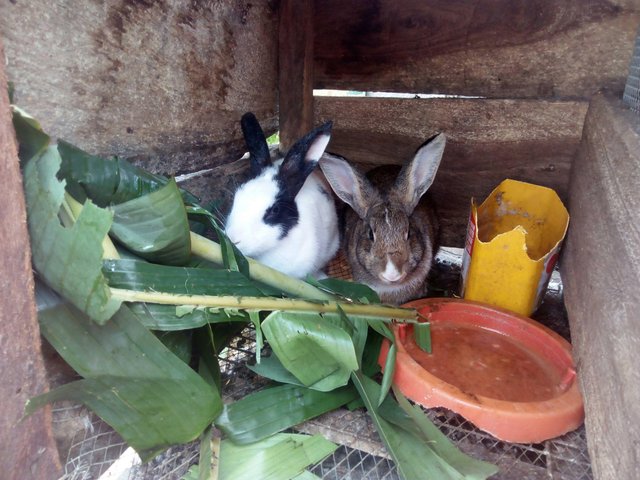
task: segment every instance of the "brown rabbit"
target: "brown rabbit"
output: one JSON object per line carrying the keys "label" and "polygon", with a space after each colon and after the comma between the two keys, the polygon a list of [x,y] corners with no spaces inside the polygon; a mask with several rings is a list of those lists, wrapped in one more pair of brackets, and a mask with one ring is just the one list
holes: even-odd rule
{"label": "brown rabbit", "polygon": [[426,290],[425,280],[430,269],[436,249],[435,241],[437,237],[438,225],[434,209],[428,200],[422,196],[432,184],[442,157],[447,138],[442,133],[433,137],[418,149],[412,161],[402,167],[388,166],[375,168],[366,177],[341,158],[326,153],[320,160],[320,167],[337,196],[353,208],[346,211],[344,233],[344,247],[355,281],[363,283],[374,289],[385,303],[401,304],[424,295]]}

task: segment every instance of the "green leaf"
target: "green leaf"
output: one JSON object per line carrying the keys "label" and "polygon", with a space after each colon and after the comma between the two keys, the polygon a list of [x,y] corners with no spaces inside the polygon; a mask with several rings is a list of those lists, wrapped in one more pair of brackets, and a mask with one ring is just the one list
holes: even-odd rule
{"label": "green leaf", "polygon": [[170,445],[188,442],[196,439],[221,411],[222,402],[218,393],[197,374],[173,354],[150,332],[146,329],[123,307],[108,324],[101,326],[89,321],[81,312],[64,303],[38,312],[42,334],[72,367],[85,378],[30,400],[26,409],[28,413],[48,402],[65,398],[83,402],[111,426],[146,460]]}
{"label": "green leaf", "polygon": [[[170,181],[165,177],[156,175],[137,167],[122,159],[115,158],[107,159],[89,154],[63,140],[58,140],[58,149],[63,161],[60,173],[63,178],[82,186],[88,196],[97,204],[102,207],[122,203],[142,196],[157,190]],[[198,199],[188,192],[181,190],[184,201],[188,203],[197,203]]]}
{"label": "green leaf", "polygon": [[33,159],[26,165],[24,173],[26,204],[33,262],[36,269],[49,285],[98,323],[104,323],[119,309],[121,302],[111,298],[110,290],[102,273],[102,259],[103,251],[102,242],[111,226],[112,216],[111,212],[97,207],[90,202],[86,203],[75,224],[69,228],[63,227],[57,217],[64,200],[64,184],[55,177],[60,165],[60,158],[55,147],[49,147],[41,156]]}
{"label": "green leaf", "polygon": [[205,430],[201,436],[200,441],[199,458],[198,463],[199,469],[198,480],[210,480],[211,478],[213,455],[212,444],[211,446],[213,428],[209,425]]}
{"label": "green leaf", "polygon": [[190,331],[175,331],[165,332],[159,331],[155,333],[156,337],[177,357],[185,363],[189,364],[192,353],[192,341]]}
{"label": "green leaf", "polygon": [[182,265],[189,261],[191,252],[190,233],[186,211],[177,185],[173,179],[159,189],[147,194],[113,206],[114,217],[111,233],[116,239],[136,254],[146,259],[160,263],[172,265]]}
{"label": "green leaf", "polygon": [[361,370],[367,377],[372,377],[381,371],[378,361],[380,351],[382,343],[383,337],[375,331],[369,331],[368,334],[361,365]]}
{"label": "green leaf", "polygon": [[191,215],[202,216],[210,225],[216,233],[221,249],[223,264],[227,269],[240,272],[247,277],[250,277],[249,263],[245,256],[239,250],[228,238],[220,226],[220,223],[216,216],[206,209],[198,205],[194,205],[187,208],[187,212]]}
{"label": "green leaf", "polygon": [[235,444],[245,444],[261,440],[273,434],[294,426],[344,405],[358,397],[357,391],[351,386],[342,387],[329,392],[322,392],[295,385],[279,385],[250,394],[239,400],[225,406],[223,412],[215,421],[215,425],[227,435]]}
{"label": "green leaf", "polygon": [[380,303],[379,297],[375,291],[368,286],[350,281],[334,278],[326,278],[318,281],[312,278],[308,278],[307,282],[332,294],[341,296],[360,303]]}
{"label": "green leaf", "polygon": [[327,391],[346,384],[352,371],[358,369],[358,362],[354,346],[350,334],[338,325],[339,317],[312,313],[308,314],[274,311],[262,323],[263,332],[274,352],[287,370],[305,385],[316,390]]}
{"label": "green leaf", "polygon": [[105,275],[111,287],[140,291],[152,291],[192,295],[215,295],[252,296],[257,297],[265,295],[255,284],[241,273],[222,269],[181,267],[154,264],[146,262],[131,260],[105,260],[103,270]]}
{"label": "green leaf", "polygon": [[482,480],[498,472],[498,468],[494,465],[487,462],[477,460],[465,454],[461,451],[432,423],[419,406],[411,404],[397,388],[394,388],[394,392],[399,405],[402,409],[419,429],[424,439],[429,442],[431,447],[436,454],[464,476],[467,480]]}
{"label": "green leaf", "polygon": [[188,314],[176,315],[177,306],[146,303],[131,303],[129,305],[132,312],[144,326],[152,330],[169,331],[185,330],[198,328],[208,324],[227,323],[231,321],[245,323],[249,321],[248,313],[241,311],[230,313],[224,310],[218,310],[207,308],[193,308]]}
{"label": "green leaf", "polygon": [[[399,427],[387,421],[380,415],[376,406],[381,390],[380,385],[356,371],[351,377],[361,396],[381,438],[397,466],[398,471],[404,479],[409,480],[423,478],[443,480],[463,479],[465,478],[438,456],[425,441],[415,434]],[[391,401],[388,397],[385,403]]]}
{"label": "green leaf", "polygon": [[222,440],[219,464],[219,480],[284,480],[292,478],[302,473],[305,468],[318,462],[335,450],[337,446],[319,435],[310,436],[299,434],[278,434],[261,441],[247,445],[237,445],[229,440]]}
{"label": "green leaf", "polygon": [[295,376],[284,367],[276,355],[272,355],[267,357],[262,358],[260,364],[251,365],[249,364],[245,365],[252,371],[261,376],[277,382],[301,386],[304,386]]}
{"label": "green leaf", "polygon": [[19,157],[22,165],[26,165],[28,161],[40,155],[46,149],[50,142],[50,138],[47,134],[43,132],[42,128],[38,121],[16,106],[12,106],[13,120],[13,124],[18,142],[19,152]]}
{"label": "green leaf", "polygon": [[428,353],[431,353],[431,337],[430,322],[422,322],[413,325],[413,332],[415,341],[419,348]]}
{"label": "green leaf", "polygon": [[390,347],[386,358],[384,371],[380,393],[380,396],[378,401],[377,406],[380,406],[383,402],[387,395],[391,386],[395,369],[395,364],[397,352],[396,344],[392,343]]}

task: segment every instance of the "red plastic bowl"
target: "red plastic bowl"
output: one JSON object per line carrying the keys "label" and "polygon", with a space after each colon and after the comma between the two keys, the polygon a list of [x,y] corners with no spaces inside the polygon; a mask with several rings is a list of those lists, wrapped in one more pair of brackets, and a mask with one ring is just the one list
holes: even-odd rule
{"label": "red plastic bowl", "polygon": [[[584,418],[583,402],[578,387],[570,344],[554,332],[532,320],[505,310],[482,304],[463,300],[430,298],[418,300],[405,305],[414,308],[431,323],[432,355],[422,351],[416,344],[413,337],[413,327],[409,324],[394,325],[397,348],[394,382],[407,397],[426,407],[444,407],[460,414],[480,428],[505,441],[520,443],[535,443],[559,436],[580,426]],[[390,343],[384,341],[378,362],[384,367]]]}

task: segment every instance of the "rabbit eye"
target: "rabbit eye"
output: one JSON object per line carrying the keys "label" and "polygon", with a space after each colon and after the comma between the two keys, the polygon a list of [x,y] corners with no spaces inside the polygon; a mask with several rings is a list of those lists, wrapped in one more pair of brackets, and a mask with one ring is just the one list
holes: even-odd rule
{"label": "rabbit eye", "polygon": [[373,242],[375,238],[374,235],[373,229],[370,226],[369,229],[368,234],[369,240]]}

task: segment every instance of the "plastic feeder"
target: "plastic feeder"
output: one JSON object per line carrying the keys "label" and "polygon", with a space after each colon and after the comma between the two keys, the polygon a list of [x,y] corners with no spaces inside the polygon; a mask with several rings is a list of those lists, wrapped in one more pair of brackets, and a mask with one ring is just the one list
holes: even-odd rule
{"label": "plastic feeder", "polygon": [[513,180],[506,180],[499,184],[479,207],[472,198],[471,210],[463,259],[462,277],[463,281],[462,296],[466,299],[486,303],[511,310],[526,316],[530,315],[539,305],[558,257],[560,248],[568,227],[569,214],[555,191],[545,187]]}
{"label": "plastic feeder", "polygon": [[[397,348],[394,382],[407,397],[426,407],[445,407],[461,415],[483,430],[502,440],[519,443],[535,443],[559,436],[580,426],[584,418],[583,402],[579,392],[570,344],[557,334],[532,320],[505,310],[483,304],[454,299],[421,299],[406,305],[417,309],[431,324],[432,354],[422,351],[414,342],[413,327],[409,324],[393,325]],[[385,339],[378,362],[384,368],[389,343]]]}

